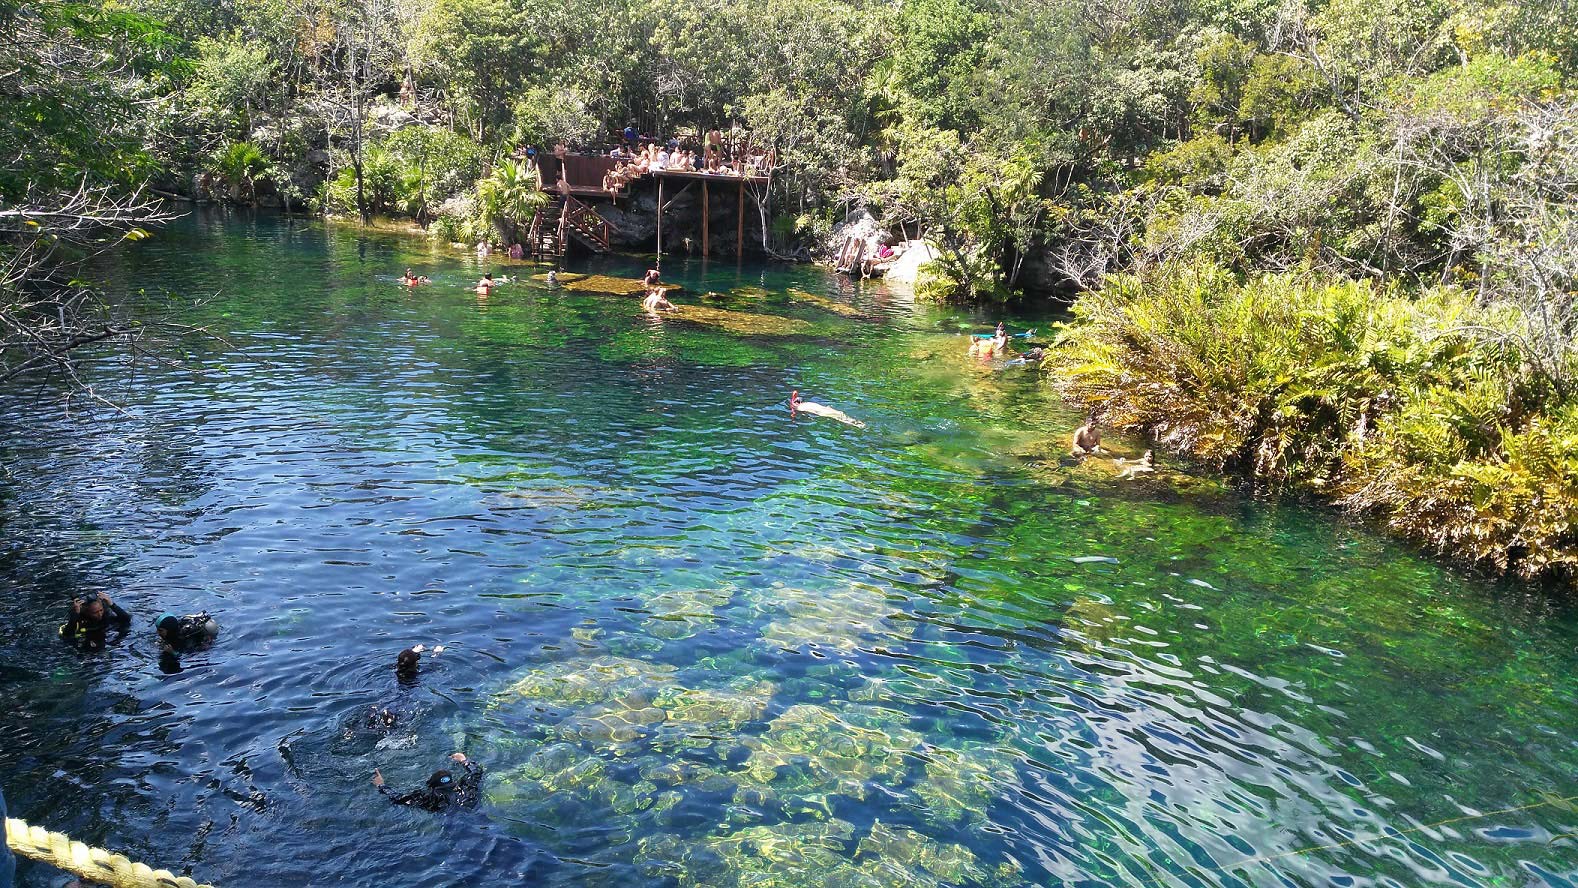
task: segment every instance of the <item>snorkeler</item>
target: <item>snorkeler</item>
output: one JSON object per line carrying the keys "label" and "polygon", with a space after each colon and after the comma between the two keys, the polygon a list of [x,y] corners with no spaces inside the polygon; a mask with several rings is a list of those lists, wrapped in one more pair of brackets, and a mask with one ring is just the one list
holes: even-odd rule
{"label": "snorkeler", "polygon": [[375,770],[372,781],[381,793],[390,798],[395,804],[419,808],[432,812],[441,812],[455,806],[474,807],[478,799],[478,790],[483,769],[472,762],[462,753],[456,751],[450,758],[461,765],[465,773],[458,778],[448,770],[435,771],[429,778],[424,788],[398,795],[386,787],[380,770]]}
{"label": "snorkeler", "polygon": [[130,614],[112,601],[109,596],[100,592],[91,592],[82,598],[73,600],[67,622],[59,628],[60,637],[81,650],[101,650],[105,647],[107,632],[112,628],[118,631],[118,637],[126,632],[131,622]]}
{"label": "snorkeler", "polygon": [[647,295],[643,301],[643,308],[647,311],[654,314],[661,310],[672,310],[676,307],[666,298],[666,288],[657,287],[648,290]]}
{"label": "snorkeler", "polygon": [[999,354],[1007,347],[1007,335],[1000,330],[990,339],[972,339],[968,351],[969,356],[990,357]]}
{"label": "snorkeler", "polygon": [[219,624],[208,614],[204,612],[192,615],[178,616],[168,613],[161,614],[156,620],[154,625],[164,653],[171,654],[194,649],[213,641],[219,631]]}
{"label": "snorkeler", "polygon": [[1101,434],[1097,414],[1091,413],[1088,418],[1087,423],[1076,430],[1071,437],[1071,455],[1079,457],[1100,452]]}
{"label": "snorkeler", "polygon": [[804,401],[800,396],[797,390],[793,390],[790,401],[791,417],[800,412],[832,419],[857,428],[865,428],[866,424],[849,416],[843,412],[814,402]]}
{"label": "snorkeler", "polygon": [[430,279],[425,276],[418,276],[414,274],[410,268],[407,268],[402,277],[401,282],[408,287],[412,287],[424,284],[430,283]]}

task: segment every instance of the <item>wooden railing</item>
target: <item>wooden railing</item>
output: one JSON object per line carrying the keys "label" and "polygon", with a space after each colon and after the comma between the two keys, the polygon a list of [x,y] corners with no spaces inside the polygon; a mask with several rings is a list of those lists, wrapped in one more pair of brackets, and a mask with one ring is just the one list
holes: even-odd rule
{"label": "wooden railing", "polygon": [[583,237],[594,242],[606,251],[610,248],[611,233],[608,224],[587,204],[567,194],[564,198],[564,207],[561,217],[561,236],[567,226]]}

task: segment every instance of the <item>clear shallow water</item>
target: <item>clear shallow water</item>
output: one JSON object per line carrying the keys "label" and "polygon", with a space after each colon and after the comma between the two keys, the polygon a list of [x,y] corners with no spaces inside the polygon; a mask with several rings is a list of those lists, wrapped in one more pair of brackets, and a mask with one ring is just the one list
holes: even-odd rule
{"label": "clear shallow water", "polygon": [[[848,290],[813,269],[671,263],[688,303],[803,322],[787,335],[747,335],[704,324],[647,320],[631,299],[506,287],[484,301],[463,287],[481,268],[413,241],[262,220],[189,220],[114,258],[114,286],[218,294],[196,313],[222,340],[189,342],[185,368],[103,361],[92,378],[126,413],[72,413],[23,389],[4,401],[0,630],[0,777],[14,814],[224,886],[305,884],[788,885],[1573,885],[1578,877],[1578,812],[1547,800],[1578,794],[1578,618],[1543,595],[1464,578],[1318,510],[1246,500],[1196,483],[1123,485],[1059,464],[1053,447],[1078,420],[1027,372],[984,369],[962,359],[964,315]],[[479,809],[439,817],[387,805],[367,782],[376,766],[398,787],[415,786],[457,748],[489,769]],[[81,657],[52,637],[71,592],[103,587],[139,617],[132,637],[106,653]],[[162,610],[213,610],[225,628],[218,645],[165,675],[149,640],[149,619]],[[867,430],[786,415],[790,387],[868,421]],[[449,646],[410,688],[394,682],[393,654],[416,642]],[[355,727],[369,705],[393,705],[407,721],[387,737]],[[392,282],[409,264],[439,283],[411,294]],[[789,288],[861,308],[849,318]],[[32,867],[23,884],[57,885],[61,878]]]}

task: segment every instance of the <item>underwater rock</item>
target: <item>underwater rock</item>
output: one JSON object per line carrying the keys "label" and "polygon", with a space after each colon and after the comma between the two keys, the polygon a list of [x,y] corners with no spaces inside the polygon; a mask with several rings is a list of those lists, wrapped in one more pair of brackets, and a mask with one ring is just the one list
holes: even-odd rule
{"label": "underwater rock", "polygon": [[735,594],[731,588],[721,589],[667,590],[645,599],[644,605],[652,614],[641,626],[648,634],[671,640],[691,637],[711,627],[717,622],[714,611],[729,604]]}
{"label": "underwater rock", "polygon": [[521,699],[573,705],[587,705],[620,699],[632,691],[674,684],[675,667],[627,658],[602,656],[590,659],[559,662],[533,671],[493,697],[493,708]]}
{"label": "underwater rock", "polygon": [[721,690],[705,689],[669,688],[660,693],[654,704],[667,712],[669,717],[676,726],[683,726],[688,730],[703,729],[710,735],[737,733],[745,724],[761,718],[771,699],[776,686],[766,681],[750,681],[741,687]]}
{"label": "underwater rock", "polygon": [[1007,756],[986,748],[959,749],[931,746],[926,752],[925,779],[918,781],[913,791],[925,803],[928,817],[951,823],[973,823],[983,821],[993,799],[1003,787],[1018,784],[1018,775],[1012,760]]}
{"label": "underwater rock", "polygon": [[813,325],[803,320],[728,310],[690,304],[677,304],[674,309],[664,313],[664,317],[710,326],[733,334],[764,336],[782,336],[808,333]]}
{"label": "underwater rock", "polygon": [[912,829],[886,825],[878,820],[859,844],[856,857],[874,877],[872,885],[935,888],[946,885],[1010,886],[1022,884],[1017,867],[1009,863],[995,871],[989,870],[978,861],[974,854],[962,845],[942,843]]}
{"label": "underwater rock", "polygon": [[913,635],[914,626],[907,622],[893,622],[886,618],[896,611],[879,589],[862,584],[855,584],[844,588],[819,592],[795,589],[775,589],[757,602],[757,609],[764,614],[781,614],[769,622],[762,632],[762,639],[782,649],[829,648],[846,652],[858,649],[864,639],[875,636],[889,637]]}
{"label": "underwater rock", "polygon": [[813,294],[797,288],[790,288],[788,292],[794,301],[807,302],[827,311],[849,318],[861,318],[866,317],[865,313],[854,307],[819,295]]}
{"label": "underwater rock", "polygon": [[[773,720],[764,736],[743,738],[743,744],[752,751],[745,769],[740,775],[742,784],[769,785],[780,795],[793,794],[801,796],[842,795],[861,801],[866,797],[869,783],[896,786],[903,780],[911,752],[921,745],[921,736],[859,706],[842,714],[827,707],[798,703]],[[881,730],[855,723],[862,719],[884,725]]]}

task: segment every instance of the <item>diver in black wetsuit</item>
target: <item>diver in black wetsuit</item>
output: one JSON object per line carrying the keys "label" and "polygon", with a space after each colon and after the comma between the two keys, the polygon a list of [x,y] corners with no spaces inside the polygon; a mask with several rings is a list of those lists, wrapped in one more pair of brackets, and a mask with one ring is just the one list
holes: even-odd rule
{"label": "diver in black wetsuit", "polygon": [[398,795],[386,787],[380,771],[375,770],[372,781],[381,793],[390,798],[395,804],[419,808],[432,812],[442,812],[454,807],[474,807],[478,801],[480,781],[484,770],[468,759],[463,753],[455,752],[450,758],[462,766],[465,773],[458,778],[448,770],[437,770],[428,780],[425,788]]}
{"label": "diver in black wetsuit", "polygon": [[217,622],[205,612],[200,614],[179,616],[164,612],[154,623],[164,653],[173,654],[198,648],[212,641],[217,636],[219,629]]}
{"label": "diver in black wetsuit", "polygon": [[117,638],[125,633],[131,622],[131,615],[103,593],[93,592],[80,599],[73,600],[67,622],[59,628],[61,638],[81,650],[101,650],[105,647],[108,631],[113,628],[117,631]]}

